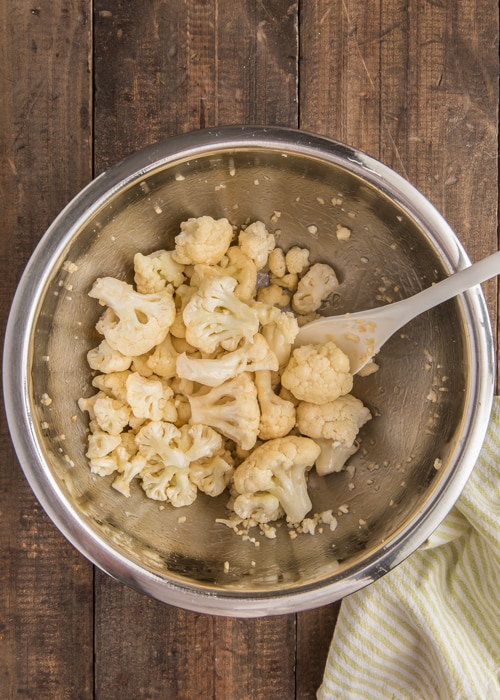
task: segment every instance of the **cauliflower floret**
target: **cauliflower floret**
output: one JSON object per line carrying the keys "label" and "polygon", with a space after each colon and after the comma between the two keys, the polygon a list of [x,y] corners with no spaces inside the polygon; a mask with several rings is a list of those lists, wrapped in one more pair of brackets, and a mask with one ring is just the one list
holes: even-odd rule
{"label": "cauliflower floret", "polygon": [[[124,472],[131,469],[130,460],[137,451],[135,444],[134,435],[130,433],[122,433],[120,444],[105,456],[98,458],[91,459],[90,462],[91,471],[101,476],[107,476],[117,471],[120,473],[117,479],[121,477]],[[131,495],[129,491],[127,495]]]}
{"label": "cauliflower floret", "polygon": [[271,284],[271,285],[260,287],[257,293],[257,300],[270,305],[284,307],[288,305],[290,301],[290,298],[286,292],[284,292],[280,286],[276,284]]}
{"label": "cauliflower floret", "polygon": [[[92,472],[101,476],[107,476],[112,474],[117,471],[121,473],[117,478],[118,480],[124,472],[132,468],[130,461],[137,451],[133,434],[126,432],[121,434],[120,439],[120,443],[112,450],[102,457],[95,457],[89,460],[90,467]],[[130,491],[125,495],[130,495]]]}
{"label": "cauliflower floret", "polygon": [[145,354],[164,339],[175,318],[175,307],[170,287],[158,293],[152,294],[140,294],[134,290],[132,286],[120,280],[109,277],[97,279],[89,293],[92,298],[97,298],[101,304],[109,307],[97,323],[96,328],[105,338],[111,347],[126,356],[135,356]]}
{"label": "cauliflower floret", "polygon": [[176,262],[186,265],[202,263],[215,266],[222,259],[230,245],[233,235],[233,228],[227,219],[223,218],[216,220],[209,216],[202,216],[197,218],[191,218],[180,224],[181,232],[175,237],[175,249],[171,255]]}
{"label": "cauliflower floret", "polygon": [[87,354],[87,361],[91,369],[99,371],[103,373],[107,373],[126,370],[131,366],[132,358],[124,355],[120,352],[113,349],[104,338],[98,346],[90,350]]}
{"label": "cauliflower floret", "polygon": [[154,378],[146,378],[135,372],[129,374],[126,380],[126,392],[127,402],[133,414],[137,418],[142,418],[154,421],[165,420],[175,421],[177,416],[174,404],[171,400],[174,394],[173,390],[167,385],[165,381],[158,377]]}
{"label": "cauliflower floret", "polygon": [[263,524],[275,521],[284,515],[279,499],[268,492],[258,492],[247,494],[241,494],[237,496],[232,504],[232,508],[237,515],[244,520],[249,520],[258,523]]}
{"label": "cauliflower floret", "polygon": [[102,431],[116,436],[121,434],[124,429],[128,424],[130,419],[130,407],[123,402],[105,395],[97,397],[93,407],[95,420]]}
{"label": "cauliflower floret", "polygon": [[240,348],[231,352],[223,354],[220,358],[212,359],[201,359],[189,357],[186,353],[180,354],[177,359],[176,372],[179,377],[191,380],[206,386],[216,387],[243,372],[254,372],[258,370],[270,370],[277,371],[279,366],[277,357],[270,349],[268,343],[261,334],[256,334],[252,340],[247,342]]}
{"label": "cauliflower floret", "polygon": [[190,476],[191,480],[198,488],[202,492],[212,497],[220,495],[230,483],[234,471],[233,460],[229,452],[225,450],[220,454],[217,454],[211,457],[204,457],[191,463],[190,468]]}
{"label": "cauliflower floret", "polygon": [[88,441],[88,447],[86,455],[90,460],[107,456],[111,452],[120,444],[121,440],[120,435],[111,435],[101,430],[97,430],[90,435]]}
{"label": "cauliflower floret", "polygon": [[125,432],[121,434],[121,443],[108,455],[108,459],[112,459],[115,466],[114,470],[119,472],[112,483],[112,487],[127,497],[130,497],[130,485],[134,478],[137,477],[146,464],[146,460],[141,456],[137,454],[137,446],[135,442],[135,435],[131,432]]}
{"label": "cauliflower floret", "polygon": [[253,308],[237,299],[233,292],[237,283],[235,279],[230,277],[204,279],[198,290],[184,308],[183,317],[186,329],[186,340],[192,345],[207,353],[211,354],[221,347],[229,351],[235,350],[242,339],[250,340],[259,330],[259,322],[257,314]]}
{"label": "cauliflower floret", "polygon": [[315,468],[318,475],[325,476],[332,473],[341,471],[348,459],[358,451],[359,445],[355,442],[350,446],[344,445],[338,441],[320,438],[316,438],[315,441],[321,449],[321,453],[316,461]]}
{"label": "cauliflower floret", "polygon": [[296,291],[292,298],[292,306],[293,310],[300,314],[308,314],[316,311],[321,305],[324,300],[338,287],[339,283],[336,275],[334,271],[329,265],[321,263],[316,263],[310,267],[308,271],[300,280]]}
{"label": "cauliflower floret", "polygon": [[176,316],[170,328],[170,333],[174,339],[175,338],[184,339],[186,334],[186,328],[183,317],[184,308],[197,291],[196,287],[183,284],[175,290],[174,297],[176,308]]}
{"label": "cauliflower floret", "polygon": [[216,454],[222,448],[222,437],[208,426],[198,425],[184,426],[180,429],[170,423],[162,421],[152,421],[140,429],[136,438],[139,453],[147,459],[147,465],[141,473],[142,486],[148,497],[156,500],[169,501],[175,507],[190,505],[197,498],[197,486],[190,480],[189,469],[191,462]]}
{"label": "cauliflower floret", "polygon": [[207,392],[205,390],[188,396],[191,409],[191,423],[200,423],[211,426],[228,438],[238,443],[244,450],[252,448],[256,442],[259,428],[260,414],[256,386],[245,371],[236,377]]}
{"label": "cauliflower floret", "polygon": [[174,424],[164,421],[151,421],[139,430],[135,439],[139,452],[149,460],[159,459],[165,464],[171,463],[183,467],[188,467],[190,463],[205,457],[211,457],[220,451],[222,447],[222,438],[218,433],[207,425],[195,424],[178,429]]}
{"label": "cauliflower floret", "polygon": [[296,416],[294,404],[277,396],[273,390],[271,382],[271,371],[258,371],[254,374],[261,414],[259,429],[259,438],[265,440],[282,437],[288,434],[295,425]]}
{"label": "cauliflower floret", "polygon": [[308,265],[309,263],[309,250],[305,248],[301,248],[298,246],[294,246],[286,253],[285,260],[287,269],[291,273],[301,274]]}
{"label": "cauliflower floret", "polygon": [[155,374],[165,379],[170,379],[176,376],[176,361],[179,353],[176,350],[173,344],[171,335],[167,334],[166,338],[161,343],[157,345],[153,352],[148,356],[146,363],[149,369]]}
{"label": "cauliflower floret", "polygon": [[135,454],[119,466],[119,474],[112,483],[112,487],[127,498],[131,496],[130,490],[130,486],[133,480],[139,476],[147,466],[147,461],[141,454]]}
{"label": "cauliflower floret", "polygon": [[150,353],[147,354],[134,357],[130,368],[132,372],[137,372],[142,376],[147,378],[155,374],[148,364]]}
{"label": "cauliflower floret", "polygon": [[178,287],[185,281],[184,266],[174,260],[171,251],[159,250],[152,253],[145,255],[138,253],[134,256],[134,279],[138,293],[149,294],[159,292],[169,284]]}
{"label": "cauliflower floret", "polygon": [[270,275],[270,282],[284,289],[286,289],[293,294],[297,290],[299,279],[297,273],[288,273],[280,277],[275,277],[274,275]]}
{"label": "cauliflower floret", "polygon": [[257,268],[255,262],[237,246],[232,246],[227,251],[226,256],[228,261],[224,268],[226,273],[234,277],[238,283],[234,291],[235,295],[242,301],[248,302],[252,299],[255,293],[257,282]]}
{"label": "cauliflower floret", "polygon": [[257,269],[254,261],[244,254],[238,246],[233,246],[228,249],[226,254],[219,265],[198,264],[194,266],[194,272],[191,278],[191,285],[199,286],[202,280],[211,277],[231,276],[238,282],[234,290],[235,296],[242,301],[247,302],[251,301],[254,297],[257,283]]}
{"label": "cauliflower floret", "polygon": [[263,222],[257,220],[239,233],[238,242],[242,252],[254,261],[258,270],[262,269],[266,266],[270,252],[275,248],[276,242],[274,236],[268,232]]}
{"label": "cauliflower floret", "polygon": [[341,470],[347,459],[357,451],[358,447],[355,441],[361,427],[372,417],[370,412],[360,400],[349,394],[339,397],[334,401],[320,405],[301,401],[297,407],[297,427],[302,434],[315,438],[321,449],[321,454],[316,463],[316,470],[319,475],[323,475]]}
{"label": "cauliflower floret", "polygon": [[320,453],[320,448],[313,440],[304,437],[288,436],[267,441],[255,449],[245,461],[236,468],[234,475],[233,482],[236,493],[246,495],[257,493],[268,493],[277,498],[286,515],[288,523],[299,523],[311,509],[312,505],[307,489],[306,474],[311,468]]}
{"label": "cauliflower floret", "polygon": [[319,404],[331,402],[339,397],[349,393],[353,385],[353,377],[349,370],[349,358],[337,347],[332,340],[324,344],[317,344],[305,345],[294,349],[290,360],[281,377],[282,385],[292,393],[298,400]]}
{"label": "cauliflower floret", "polygon": [[127,394],[126,381],[132,372],[125,370],[125,371],[115,372],[95,376],[92,381],[92,385],[107,395],[124,403],[127,403]]}
{"label": "cauliflower floret", "polygon": [[274,248],[270,253],[268,259],[268,263],[270,274],[277,278],[281,278],[285,275],[287,270],[286,266],[285,257],[284,251],[280,248]]}
{"label": "cauliflower floret", "polygon": [[262,325],[261,333],[266,339],[270,347],[278,359],[279,367],[284,367],[288,362],[291,352],[292,347],[299,330],[297,320],[292,312],[282,311],[277,308],[261,302],[253,302],[252,307],[257,313],[259,321]]}
{"label": "cauliflower floret", "polygon": [[106,392],[101,391],[89,397],[82,397],[78,399],[77,403],[79,407],[82,412],[88,412],[91,421],[95,421],[95,417],[94,406],[97,399],[103,397],[107,396]]}
{"label": "cauliflower floret", "polygon": [[342,396],[333,401],[320,405],[303,401],[297,406],[297,425],[301,433],[313,438],[325,438],[337,441],[347,446],[352,446],[358,434],[359,430],[371,417],[369,409],[365,407],[361,401],[349,393]]}

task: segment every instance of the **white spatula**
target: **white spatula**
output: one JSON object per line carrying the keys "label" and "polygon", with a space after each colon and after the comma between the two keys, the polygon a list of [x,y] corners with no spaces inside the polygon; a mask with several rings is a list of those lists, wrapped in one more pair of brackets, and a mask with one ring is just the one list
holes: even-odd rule
{"label": "white spatula", "polygon": [[325,342],[331,340],[350,357],[351,371],[354,374],[367,364],[393,334],[411,320],[431,308],[500,273],[500,250],[490,256],[452,275],[438,283],[404,300],[366,311],[321,318],[303,326],[296,337],[295,346]]}

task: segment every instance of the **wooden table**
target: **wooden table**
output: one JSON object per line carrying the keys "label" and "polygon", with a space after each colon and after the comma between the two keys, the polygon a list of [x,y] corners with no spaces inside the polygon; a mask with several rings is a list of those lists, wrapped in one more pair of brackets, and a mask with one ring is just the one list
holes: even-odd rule
{"label": "wooden table", "polygon": [[[133,150],[178,132],[229,123],[260,123],[293,126],[335,137],[368,152],[404,175],[424,193],[446,217],[475,261],[497,248],[498,0],[217,0],[0,0],[0,175],[2,264],[0,305],[3,328],[13,292],[31,252],[54,216],[91,178]],[[0,698],[60,699],[285,700],[315,698],[340,604],[300,614],[252,620],[218,618],[179,610],[146,598],[97,571],[63,539],[36,502],[17,463],[2,414],[0,490]],[[496,286],[493,281],[484,286],[492,318],[496,320]]]}

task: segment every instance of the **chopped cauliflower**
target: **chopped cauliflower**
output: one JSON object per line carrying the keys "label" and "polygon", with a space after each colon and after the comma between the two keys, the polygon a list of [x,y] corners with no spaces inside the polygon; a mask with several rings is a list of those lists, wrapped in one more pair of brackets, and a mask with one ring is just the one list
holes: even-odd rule
{"label": "chopped cauliflower", "polygon": [[92,385],[107,395],[126,403],[127,401],[127,393],[126,382],[131,373],[130,371],[126,370],[125,371],[115,372],[95,376],[92,381]]}
{"label": "chopped cauliflower", "polygon": [[191,412],[191,422],[206,424],[219,431],[223,435],[239,444],[243,450],[251,449],[255,444],[258,435],[260,419],[260,412],[255,384],[246,371],[236,377],[212,389],[208,392],[203,391],[188,396]]}
{"label": "chopped cauliflower", "polygon": [[172,254],[173,260],[181,264],[190,265],[202,263],[210,265],[215,265],[220,262],[226,253],[233,237],[233,228],[227,219],[223,218],[216,220],[209,216],[195,217],[181,223],[181,232],[175,237],[175,249]]}
{"label": "chopped cauliflower", "polygon": [[159,292],[169,284],[174,287],[178,287],[185,282],[184,266],[174,260],[172,251],[161,250],[145,255],[138,253],[134,256],[134,279],[138,293],[148,294]]}
{"label": "chopped cauliflower", "polygon": [[116,436],[121,434],[129,423],[131,410],[128,404],[105,395],[97,397],[93,407],[95,419],[102,431]]}
{"label": "chopped cauliflower", "polygon": [[131,433],[126,432],[121,434],[120,439],[120,443],[111,451],[104,456],[100,457],[95,457],[89,460],[92,473],[98,474],[100,476],[108,476],[116,472],[121,476],[125,471],[131,469],[130,461],[137,452],[134,437]]}
{"label": "chopped cauliflower", "polygon": [[165,379],[170,379],[176,376],[176,362],[179,354],[174,346],[171,335],[169,333],[163,341],[156,346],[153,352],[147,357],[146,364],[149,370],[153,373]]}
{"label": "chopped cauliflower", "polygon": [[189,301],[183,311],[183,318],[186,328],[186,340],[192,345],[207,353],[212,353],[221,347],[229,351],[235,350],[242,339],[250,340],[259,331],[259,323],[257,315],[254,309],[238,299],[234,294],[234,290],[237,283],[233,277],[221,277],[204,279],[198,290]]}
{"label": "chopped cauliflower", "polygon": [[287,290],[292,294],[297,290],[299,279],[298,275],[295,273],[287,273],[281,277],[275,277],[271,274],[269,279],[272,284]]}
{"label": "chopped cauliflower", "polygon": [[312,505],[307,489],[306,475],[313,465],[321,450],[314,441],[306,437],[287,436],[270,440],[257,447],[244,462],[236,468],[233,480],[235,490],[237,494],[247,495],[267,493],[276,498],[285,512],[287,521],[291,523],[299,523],[311,509]]}
{"label": "chopped cauliflower", "polygon": [[158,421],[162,419],[174,422],[176,418],[176,413],[174,405],[170,400],[172,399],[174,394],[172,389],[159,377],[153,378],[146,378],[135,372],[131,372],[126,380],[126,394],[127,402],[136,418],[144,418],[154,421]]}
{"label": "chopped cauliflower", "polygon": [[292,246],[286,254],[285,259],[286,267],[290,273],[302,274],[305,269],[309,264],[309,250],[305,248],[301,248],[298,246]]}
{"label": "chopped cauliflower", "polygon": [[[316,311],[339,284],[334,270],[323,262],[310,265],[308,249],[294,246],[285,253],[262,221],[255,221],[237,233],[228,220],[203,216],[182,221],[173,251],[160,249],[148,254],[137,252],[133,259],[134,286],[110,277],[98,278],[88,294],[106,308],[95,326],[104,339],[86,355],[97,394],[77,400],[81,411],[88,412],[88,440],[86,454],[91,473],[110,478],[111,487],[129,499],[135,484],[148,498],[179,507],[192,505],[200,491],[213,499],[226,491],[230,494],[226,507],[233,512],[229,520],[239,534],[257,526],[265,537],[276,538],[278,529],[268,524],[285,517],[292,534],[320,532],[321,513],[306,517],[312,508],[307,475],[314,465],[319,476],[342,470],[348,458],[358,450],[358,431],[372,416],[365,406],[350,394],[353,382],[348,359],[333,342],[293,348],[299,327],[318,316]],[[246,540],[261,544],[246,534]]]}
{"label": "chopped cauliflower", "polygon": [[276,247],[270,253],[268,259],[268,264],[269,270],[272,275],[277,278],[282,278],[285,274],[287,270],[284,251],[280,248]]}
{"label": "chopped cauliflower", "polygon": [[263,269],[267,264],[269,255],[275,247],[276,243],[274,236],[268,232],[263,222],[256,221],[240,232],[238,240],[241,251],[254,261],[258,270]]}
{"label": "chopped cauliflower", "polygon": [[132,362],[132,357],[127,356],[118,351],[113,349],[104,338],[99,345],[88,352],[87,356],[87,360],[90,367],[103,373],[108,373],[118,371],[128,370]]}
{"label": "chopped cauliflower", "polygon": [[361,401],[350,394],[340,396],[335,400],[324,404],[310,403],[303,401],[297,406],[297,426],[302,434],[315,438],[327,438],[340,442],[347,446],[352,446],[360,428],[371,418],[371,414]]}
{"label": "chopped cauliflower", "polygon": [[152,421],[140,429],[136,437],[139,453],[147,460],[147,464],[140,474],[143,488],[148,496],[155,500],[168,501],[175,507],[190,505],[197,498],[197,488],[190,478],[189,465],[203,457],[211,457],[222,447],[222,440],[219,434],[210,428],[202,425],[184,426],[179,429],[173,424],[162,421]]}
{"label": "chopped cauliflower", "polygon": [[292,307],[295,312],[302,314],[308,314],[317,311],[323,302],[338,287],[339,283],[335,272],[329,265],[321,263],[316,263],[310,267],[308,271],[300,280],[296,291],[292,298]]}
{"label": "chopped cauliflower", "polygon": [[90,460],[106,456],[116,448],[120,444],[121,440],[120,435],[111,435],[101,430],[96,430],[89,436],[88,447],[86,455]]}
{"label": "chopped cauliflower", "polygon": [[257,269],[255,263],[236,246],[228,248],[227,253],[219,265],[198,264],[194,266],[194,271],[191,277],[191,286],[199,287],[203,280],[210,277],[231,277],[235,279],[237,283],[234,289],[235,296],[241,301],[248,302],[252,300],[256,292],[257,280]]}
{"label": "chopped cauliflower", "polygon": [[97,279],[88,295],[97,299],[101,304],[109,307],[101,317],[95,328],[105,337],[108,344],[115,350],[126,356],[137,356],[148,352],[164,339],[175,317],[175,307],[172,295],[171,289],[167,288],[155,294],[140,294],[134,290],[132,286],[120,280],[109,277]]}
{"label": "chopped cauliflower", "polygon": [[204,385],[213,387],[218,386],[244,372],[255,372],[259,370],[270,370],[277,371],[279,366],[278,359],[272,351],[263,335],[257,333],[250,341],[246,341],[242,346],[231,352],[225,353],[222,357],[213,359],[193,358],[184,353],[178,355],[176,365],[176,372],[179,377],[191,380]]}
{"label": "chopped cauliflower", "polygon": [[290,298],[286,292],[277,284],[272,284],[264,287],[260,287],[257,293],[257,300],[272,306],[286,307],[290,302]]}
{"label": "chopped cauliflower", "polygon": [[316,470],[318,474],[323,475],[336,471],[340,471],[349,457],[357,451],[358,447],[355,441],[361,427],[372,417],[369,409],[365,407],[361,401],[350,394],[341,396],[334,401],[320,405],[306,402],[300,402],[296,409],[297,419],[297,427],[301,433],[315,439],[321,448],[321,453],[316,463]]}
{"label": "chopped cauliflower", "polygon": [[203,457],[191,463],[190,468],[190,479],[202,492],[212,497],[222,494],[231,481],[234,470],[233,465],[234,461],[228,451],[224,450],[222,454],[216,454],[210,457]]}
{"label": "chopped cauliflower", "polygon": [[275,521],[284,516],[284,511],[281,506],[280,499],[268,492],[257,492],[251,493],[239,494],[235,499],[232,506],[235,513],[244,520],[249,520],[262,524]]}
{"label": "chopped cauliflower", "polygon": [[266,339],[270,347],[278,359],[279,367],[284,367],[288,362],[294,342],[299,330],[297,320],[292,312],[284,311],[261,302],[254,302],[253,307],[257,314],[259,321],[262,326],[262,334]]}
{"label": "chopped cauliflower", "polygon": [[305,345],[294,349],[290,360],[281,377],[282,385],[287,389],[299,400],[319,404],[328,403],[350,392],[353,385],[353,377],[349,370],[349,358],[337,347],[332,340],[324,344]]}
{"label": "chopped cauliflower", "polygon": [[340,472],[344,467],[348,459],[358,451],[359,445],[355,442],[350,446],[345,445],[341,442],[330,439],[316,438],[315,441],[321,449],[321,452],[315,463],[315,468],[318,475],[323,476],[336,472]]}
{"label": "chopped cauliflower", "polygon": [[282,437],[288,434],[294,428],[296,419],[295,408],[293,403],[281,398],[273,391],[270,371],[261,370],[255,373],[255,382],[257,389],[257,394],[261,412],[259,428],[259,438],[265,440]]}

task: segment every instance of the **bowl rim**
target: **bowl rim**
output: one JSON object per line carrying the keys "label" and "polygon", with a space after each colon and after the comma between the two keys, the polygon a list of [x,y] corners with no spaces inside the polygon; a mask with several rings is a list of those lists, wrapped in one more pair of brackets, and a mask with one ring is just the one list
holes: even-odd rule
{"label": "bowl rim", "polygon": [[94,179],[67,204],[46,231],[29,259],[13,299],[5,334],[3,360],[4,401],[10,434],[22,469],[36,497],[49,517],[65,537],[89,560],[112,577],[163,602],[197,612],[228,616],[251,617],[298,612],[333,602],[366,586],[394,568],[425,542],[454,506],[474,467],[485,437],[494,395],[494,346],[488,311],[481,287],[474,287],[460,296],[469,332],[469,343],[476,361],[472,363],[470,381],[472,390],[467,398],[461,437],[447,483],[442,480],[417,517],[411,523],[392,534],[385,544],[350,572],[348,568],[342,575],[331,574],[320,587],[308,583],[293,590],[273,590],[247,595],[229,588],[215,592],[201,586],[180,583],[146,570],[117,551],[105,546],[67,499],[50,470],[45,469],[30,409],[30,369],[28,365],[30,340],[38,300],[53,267],[80,226],[118,192],[155,171],[214,151],[251,150],[279,150],[345,166],[393,199],[419,226],[438,234],[441,256],[450,269],[458,270],[469,265],[470,261],[461,243],[446,221],[426,197],[398,173],[366,153],[333,139],[297,129],[282,127],[236,125],[194,131],[168,138],[131,154]]}

